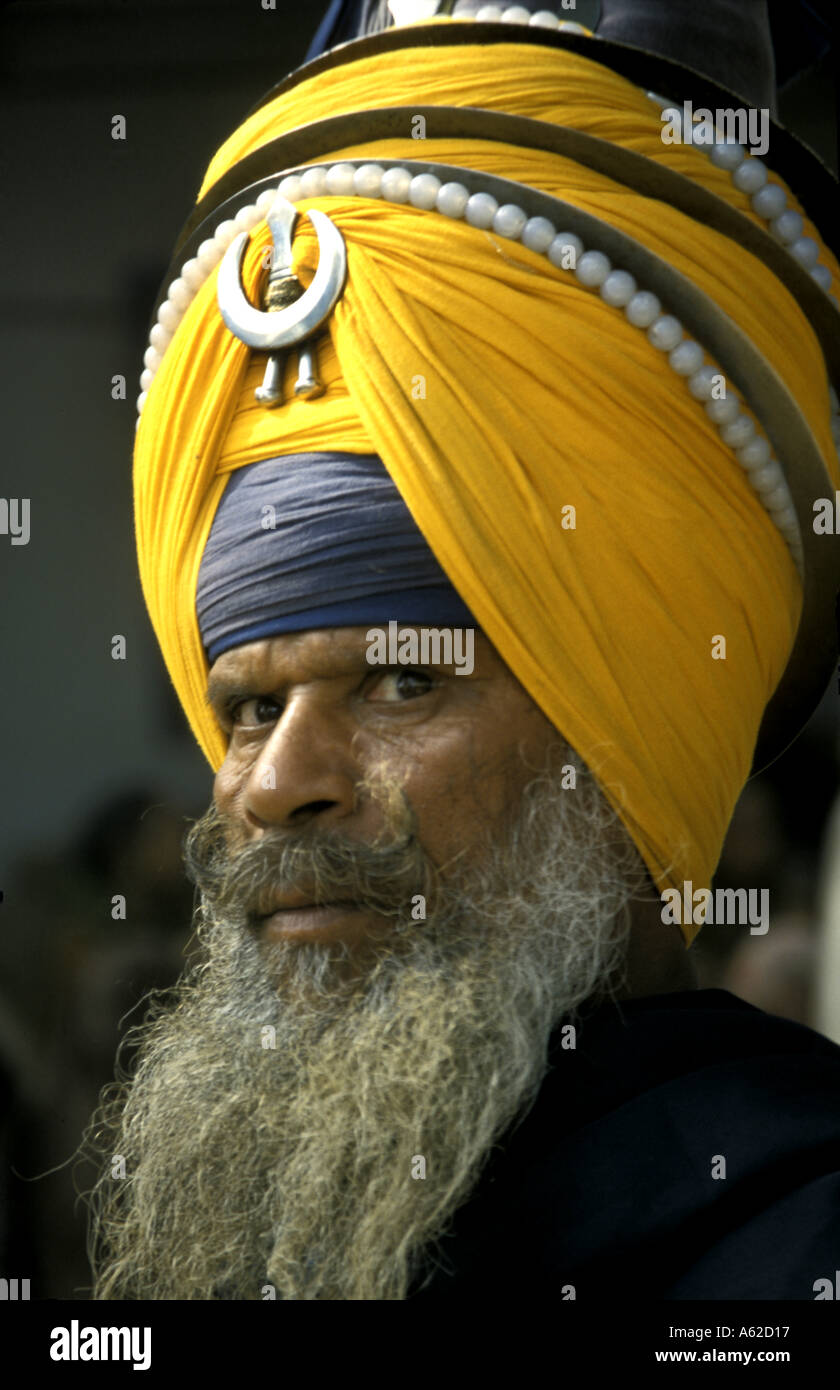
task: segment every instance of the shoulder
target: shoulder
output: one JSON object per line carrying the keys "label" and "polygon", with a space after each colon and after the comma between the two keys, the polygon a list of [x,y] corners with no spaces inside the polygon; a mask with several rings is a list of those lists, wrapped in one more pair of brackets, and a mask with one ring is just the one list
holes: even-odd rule
{"label": "shoulder", "polygon": [[601,1008],[581,1022],[579,1074],[554,1051],[545,1099],[562,1105],[564,1072],[573,1106],[583,1104],[584,1123],[555,1137],[536,1184],[572,1177],[584,1200],[574,1215],[561,1194],[554,1194],[558,1221],[553,1236],[561,1263],[570,1260],[584,1280],[619,1251],[629,1262],[639,1296],[670,1298],[815,1298],[815,1282],[833,1271],[840,1233],[840,1048],[813,1030],[766,1014],[720,989],[654,997]]}
{"label": "shoulder", "polygon": [[595,1008],[554,1033],[546,1076],[535,1103],[496,1149],[472,1198],[458,1214],[447,1250],[450,1271],[438,1274],[431,1292],[478,1295],[514,1267],[521,1292],[570,1291],[576,1299],[757,1299],[814,1299],[821,1279],[833,1276],[840,1237],[840,1049],[811,1029],[774,1018],[720,990],[658,996]]}

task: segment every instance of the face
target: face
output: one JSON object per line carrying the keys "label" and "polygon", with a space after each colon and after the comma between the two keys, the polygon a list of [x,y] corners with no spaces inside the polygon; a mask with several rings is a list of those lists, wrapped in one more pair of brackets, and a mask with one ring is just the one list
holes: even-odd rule
{"label": "face", "polygon": [[[442,878],[478,853],[479,844],[518,803],[523,789],[545,762],[548,749],[559,741],[557,732],[533,702],[482,633],[476,631],[473,670],[467,675],[456,665],[382,667],[368,664],[365,626],[312,631],[253,642],[223,654],[213,665],[207,690],[211,705],[229,740],[228,753],[215,779],[214,798],[235,845],[251,844],[269,833],[338,832],[358,842],[372,843],[382,831],[382,815],[375,799],[357,794],[383,768],[398,781],[414,816],[416,837]],[[388,931],[387,919],[344,903],[337,906],[306,905],[313,893],[304,890],[277,895],[282,908],[258,923],[263,939],[342,940],[351,945]]]}
{"label": "face", "polygon": [[[471,671],[370,667],[364,628],[304,633],[242,646],[214,664],[210,692],[231,746],[216,779],[215,802],[187,836],[184,860],[200,894],[196,928],[202,949],[167,1007],[141,1029],[136,1073],[93,1120],[90,1131],[101,1173],[92,1200],[95,1298],[263,1298],[268,1286],[282,1299],[406,1299],[496,1141],[532,1101],[545,1073],[552,1030],[583,1004],[620,987],[625,968],[629,905],[639,888],[640,861],[592,777],[479,634]],[[124,1155],[132,1183],[112,1181],[112,1154]],[[430,895],[421,919],[408,909],[417,890]],[[419,1160],[429,1164],[430,1181],[413,1181]]]}

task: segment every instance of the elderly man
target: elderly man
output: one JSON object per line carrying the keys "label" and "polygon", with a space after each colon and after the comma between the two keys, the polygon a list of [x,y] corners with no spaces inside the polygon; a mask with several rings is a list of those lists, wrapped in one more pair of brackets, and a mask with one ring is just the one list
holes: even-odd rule
{"label": "elderly man", "polygon": [[[840,488],[828,374],[836,359],[837,260],[802,203],[826,191],[826,172],[773,125],[768,167],[731,135],[703,140],[678,100],[722,107],[725,90],[667,59],[667,32],[620,30],[624,5],[603,5],[603,36],[544,9],[396,4],[365,18],[373,33],[338,49],[335,5],[312,62],[273,91],[214,157],[161,296],[146,358],[135,459],[138,553],[145,598],[179,698],[215,773],[213,806],[188,834],[186,863],[199,891],[199,958],[171,1000],[144,1025],[137,1073],[108,1099],[91,1132],[104,1161],[93,1204],[95,1298],[408,1299],[488,1294],[502,1283],[592,1302],[624,1287],[649,1298],[815,1298],[834,1268],[840,1229],[840,1050],[807,1029],[770,1018],[722,991],[698,991],[687,948],[713,901],[709,886],[732,809],[753,763],[785,746],[821,694],[834,653],[826,632],[840,575],[833,541],[809,523],[817,500]],[[740,35],[766,57],[761,5]]]}

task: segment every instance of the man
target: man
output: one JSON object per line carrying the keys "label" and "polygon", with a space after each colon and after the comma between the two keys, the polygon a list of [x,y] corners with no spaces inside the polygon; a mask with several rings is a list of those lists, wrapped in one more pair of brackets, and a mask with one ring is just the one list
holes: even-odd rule
{"label": "man", "polygon": [[213,805],[187,838],[187,864],[200,893],[201,962],[146,1026],[136,1075],[112,1097],[90,1131],[104,1161],[94,1197],[95,1298],[384,1299],[482,1296],[516,1273],[517,1286],[590,1302],[621,1285],[649,1298],[813,1298],[833,1268],[840,1228],[838,1049],[807,1029],[774,1020],[721,991],[697,991],[688,955],[728,821],[757,745],[777,749],[821,691],[826,669],[802,657],[803,633],[821,632],[838,584],[837,559],[803,524],[816,488],[840,484],[831,441],[827,360],[837,263],[788,188],[747,207],[767,176],[728,147],[710,164],[686,131],[677,151],[661,139],[660,114],[622,72],[634,53],[522,15],[448,18],[391,6],[395,27],[325,56],[271,94],[214,157],[161,302],[147,355],[134,467],[138,549],[145,596],[175,686],[216,775]]}

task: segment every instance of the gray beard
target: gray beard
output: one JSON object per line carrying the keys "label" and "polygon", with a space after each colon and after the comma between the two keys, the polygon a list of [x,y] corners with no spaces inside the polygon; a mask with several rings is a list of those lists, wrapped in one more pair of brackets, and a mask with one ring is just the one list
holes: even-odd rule
{"label": "gray beard", "polygon": [[[483,843],[481,854],[441,878],[417,844],[410,811],[393,782],[367,786],[382,801],[389,840],[369,847],[334,834],[270,836],[235,853],[214,807],[191,829],[186,861],[199,890],[198,936],[202,949],[172,993],[125,1042],[140,1043],[134,1079],[107,1089],[84,1141],[101,1174],[92,1192],[89,1243],[96,1299],[403,1300],[476,1184],[493,1146],[531,1107],[545,1075],[550,1034],[585,1001],[615,992],[625,981],[630,902],[645,876],[638,856],[586,770],[578,769],[576,789],[562,790],[559,773],[544,773],[528,787],[514,816]],[[251,928],[275,892],[315,884],[324,901],[349,896],[393,921],[387,935],[365,956],[337,944],[260,943]],[[427,897],[426,920],[413,920],[411,904],[417,892]]]}

